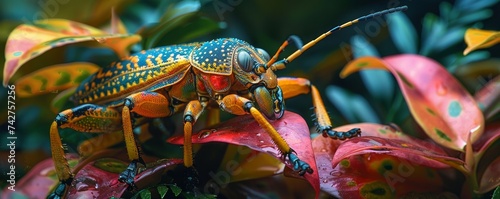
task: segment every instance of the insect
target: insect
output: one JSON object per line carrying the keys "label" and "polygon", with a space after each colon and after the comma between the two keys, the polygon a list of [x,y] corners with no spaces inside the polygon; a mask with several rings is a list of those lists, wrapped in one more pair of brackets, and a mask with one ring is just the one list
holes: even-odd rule
{"label": "insect", "polygon": [[284,99],[303,94],[311,93],[319,131],[325,136],[337,139],[344,139],[357,136],[362,132],[357,128],[344,132],[334,131],[318,91],[306,78],[278,78],[273,72],[282,69],[305,51],[332,33],[358,22],[397,11],[406,10],[406,5],[370,14],[337,26],[301,47],[288,57],[278,61],[278,57],[287,45],[293,41],[295,37],[291,37],[282,44],[272,58],[265,50],[251,46],[246,42],[233,38],[223,38],[205,42],[184,44],[161,47],[139,52],[103,68],[85,80],[76,90],[71,99],[77,107],[62,111],[56,117],[50,128],[50,135],[52,155],[60,184],[48,198],[59,198],[63,196],[67,187],[73,181],[73,174],[66,159],[58,129],[68,128],[87,133],[102,133],[122,130],[128,155],[131,162],[126,170],[119,175],[119,181],[132,185],[137,171],[138,163],[144,164],[134,137],[133,128],[143,123],[149,118],[168,117],[176,113],[183,112],[184,132],[184,166],[189,168],[193,166],[191,135],[193,126],[200,115],[209,108],[214,106],[223,111],[237,115],[250,114],[269,134],[277,146],[299,174],[312,173],[313,170],[308,163],[298,158],[296,153],[270,124],[267,119],[274,120],[279,119],[283,116],[285,109]]}

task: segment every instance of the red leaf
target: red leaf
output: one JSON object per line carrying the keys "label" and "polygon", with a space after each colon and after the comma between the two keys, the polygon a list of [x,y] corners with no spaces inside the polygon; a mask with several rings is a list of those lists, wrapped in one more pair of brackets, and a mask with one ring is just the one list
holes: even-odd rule
{"label": "red leaf", "polygon": [[[127,168],[128,162],[126,154],[123,150],[107,150],[96,154],[84,160],[79,162],[77,166],[73,167],[76,173],[72,184],[68,189],[66,197],[71,198],[109,198],[113,196],[119,199],[129,186],[118,181],[118,174]],[[5,189],[0,198],[16,198],[13,196],[24,196],[27,198],[45,198],[59,182],[56,175],[52,159],[48,159],[39,163],[33,168],[21,179],[16,183],[15,192]],[[134,180],[136,185],[139,190],[160,183],[162,175],[174,166],[182,163],[181,159],[166,159],[159,161],[153,161],[154,158],[147,156],[143,156],[146,160],[146,162],[155,162],[154,165],[148,165],[148,168],[137,175]],[[76,154],[66,154],[71,166],[75,164],[79,159]]]}
{"label": "red leaf", "polygon": [[443,187],[441,179],[433,168],[446,168],[450,165],[462,170],[465,170],[463,161],[448,157],[442,149],[433,144],[412,138],[400,132],[395,128],[386,125],[363,123],[343,126],[335,129],[340,131],[357,127],[363,129],[362,137],[353,138],[342,142],[322,137],[315,138],[312,142],[320,177],[320,186],[321,190],[341,198],[347,197],[352,198],[381,197],[400,197],[406,194],[418,192],[440,192]]}
{"label": "red leaf", "polygon": [[[127,163],[121,161],[113,158],[103,158],[87,164],[75,175],[74,180],[67,193],[67,198],[108,198],[112,197],[119,198],[126,190],[128,186],[127,184],[119,182],[118,177],[119,173],[127,168]],[[114,168],[114,171],[110,170]]]}
{"label": "red leaf", "polygon": [[[266,131],[260,127],[258,123],[249,115],[236,117],[220,124],[211,129],[200,131],[192,137],[192,142],[195,143],[221,142],[249,147],[254,150],[270,154],[285,163],[288,168],[293,168],[293,166],[283,160],[282,155]],[[303,118],[292,112],[286,112],[282,118],[274,121],[270,121],[271,124],[297,153],[298,157],[309,164],[315,173],[304,175],[304,178],[308,181],[318,194],[319,190],[318,173],[310,140],[310,132]],[[175,144],[183,144],[183,136],[177,136],[169,139],[168,142]]]}
{"label": "red leaf", "polygon": [[485,152],[494,142],[500,138],[500,123],[495,123],[488,125],[485,130],[485,132],[481,138],[475,142],[474,142],[472,146],[473,146],[474,152],[481,153],[481,154]]}
{"label": "red leaf", "polygon": [[[118,181],[118,175],[127,167],[128,163],[114,158],[101,158],[87,164],[75,175],[73,183],[68,190],[67,195],[68,198],[120,198],[127,189],[129,185]],[[155,165],[140,173],[134,179],[135,184],[139,190],[160,183],[163,175],[167,170],[178,164],[182,164],[182,160],[178,159],[166,159],[160,164]]]}
{"label": "red leaf", "polygon": [[[10,184],[3,190],[0,198],[17,198],[14,196],[25,196],[19,198],[29,198],[40,199],[45,198],[52,189],[59,182],[56,175],[52,159],[47,159],[40,162],[36,165],[25,175],[15,184],[14,191],[9,190],[8,187]],[[79,160],[77,154],[68,154],[67,158],[71,164]]]}
{"label": "red leaf", "polygon": [[474,97],[477,102],[479,106],[483,111],[484,114],[486,118],[490,118],[493,117],[496,113],[500,112],[500,75],[493,79],[488,82],[483,88],[476,93]]}
{"label": "red leaf", "polygon": [[473,143],[474,157],[476,167],[476,173],[473,174],[477,175],[478,183],[479,186],[477,192],[479,193],[483,193],[487,192],[500,185],[500,157],[498,156],[498,152],[500,149],[500,123],[494,123],[486,127],[484,135],[477,141]]}
{"label": "red leaf", "polygon": [[345,67],[341,74],[342,77],[362,69],[382,69],[389,70],[397,80],[413,116],[419,124],[433,140],[442,145],[455,150],[463,151],[470,133],[472,142],[480,138],[484,128],[484,118],[474,99],[447,70],[438,63],[428,58],[422,56],[406,54],[387,57],[382,59],[373,57],[363,57],[355,60]]}

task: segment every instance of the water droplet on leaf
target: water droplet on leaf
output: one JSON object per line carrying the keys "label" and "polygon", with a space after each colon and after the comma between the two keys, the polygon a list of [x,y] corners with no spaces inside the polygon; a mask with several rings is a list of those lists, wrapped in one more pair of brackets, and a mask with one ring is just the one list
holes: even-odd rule
{"label": "water droplet on leaf", "polygon": [[214,129],[210,129],[212,130],[205,130],[199,134],[199,138],[201,139],[206,138],[209,136],[211,135],[209,134],[216,132],[216,130]]}
{"label": "water droplet on leaf", "polygon": [[440,82],[439,81],[436,85],[437,93],[439,95],[445,95],[447,92],[447,88]]}

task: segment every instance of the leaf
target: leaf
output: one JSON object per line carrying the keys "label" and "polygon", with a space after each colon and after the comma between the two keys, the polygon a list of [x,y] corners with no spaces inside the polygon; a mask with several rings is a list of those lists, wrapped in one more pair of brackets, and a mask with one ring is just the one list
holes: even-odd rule
{"label": "leaf", "polygon": [[[52,159],[47,159],[38,163],[26,174],[20,179],[16,182],[15,187],[15,191],[8,190],[8,186],[3,189],[0,194],[0,198],[16,198],[20,197],[29,198],[45,198],[52,189],[57,185],[59,181],[56,175]],[[67,154],[67,158],[70,163],[70,166],[74,166],[78,161],[78,156],[75,154]]]}
{"label": "leaf", "polygon": [[221,162],[219,170],[216,173],[224,174],[230,177],[227,183],[259,178],[274,175],[283,172],[285,165],[279,160],[269,154],[251,150],[251,149],[241,146],[229,145],[224,156],[223,160]]}
{"label": "leaf", "polygon": [[361,137],[349,139],[343,142],[318,136],[312,141],[319,172],[321,190],[340,198],[368,198],[372,197],[389,198],[399,198],[408,194],[419,193],[439,193],[443,188],[443,181],[436,172],[435,168],[447,168],[449,164],[463,168],[463,161],[448,157],[445,152],[436,145],[413,138],[399,132],[397,128],[385,125],[365,123],[358,123],[335,128],[338,132],[355,127],[361,128],[363,132]]}
{"label": "leaf", "polygon": [[179,195],[182,191],[183,190],[179,187],[175,185],[168,185],[170,189],[174,194],[175,196],[179,196]]}
{"label": "leaf", "polygon": [[[6,85],[17,70],[23,65],[29,61],[44,54],[47,51],[66,45],[89,41],[95,41],[102,45],[106,46],[114,50],[120,56],[128,55],[128,47],[141,39],[140,35],[126,34],[108,34],[98,29],[77,22],[61,19],[45,19],[47,20],[36,21],[34,25],[28,25],[24,24],[19,26],[13,30],[8,39],[5,50],[5,54],[6,60],[4,68],[4,79],[3,84]],[[39,68],[33,68],[30,70],[35,70]],[[36,67],[41,68],[44,65]]]}
{"label": "leaf", "polygon": [[493,14],[493,13],[491,10],[487,9],[483,10],[479,10],[474,12],[470,12],[462,15],[459,17],[455,18],[455,20],[459,23],[463,24],[467,24],[477,22],[490,18]]}
{"label": "leaf", "polygon": [[490,47],[500,42],[500,32],[496,31],[492,31],[475,29],[468,29],[465,33],[465,42],[467,43],[467,47],[464,51],[464,55],[466,55],[472,51],[479,49],[486,48]]}
{"label": "leaf", "polygon": [[492,195],[492,199],[495,199],[500,198],[500,186],[496,187],[496,188]]}
{"label": "leaf", "polygon": [[484,172],[481,179],[479,183],[479,186],[478,193],[485,193],[489,191],[490,191],[496,187],[500,186],[500,161],[500,157],[498,157],[493,161],[492,161]]}
{"label": "leaf", "polygon": [[351,93],[340,87],[331,85],[326,88],[326,96],[332,103],[341,113],[343,117],[344,117],[350,122],[359,122],[357,121],[379,123],[380,121],[376,113],[365,98],[359,95]]}
{"label": "leaf", "polygon": [[[453,74],[458,78],[471,93],[477,94],[488,82],[489,79],[493,79],[500,74],[500,59],[496,58],[492,58],[483,60],[458,66]],[[472,56],[477,53],[482,51],[471,52],[468,56],[463,57],[466,58]]]}
{"label": "leaf", "polygon": [[111,21],[111,31],[107,31],[113,34],[127,34],[128,32],[127,28],[126,27],[123,22],[116,13],[116,12],[113,8],[112,12]]}
{"label": "leaf", "polygon": [[[208,34],[220,29],[218,23],[208,18],[201,17],[197,18],[191,19],[180,27],[175,28],[164,33],[161,37],[162,39],[158,40],[153,46],[161,46],[172,45],[181,43],[190,42],[194,39]],[[168,39],[170,38],[177,38],[176,40]]]}
{"label": "leaf", "polygon": [[[332,163],[334,165],[342,160],[342,159],[353,155],[366,153],[372,150],[377,150],[372,153],[380,153],[402,158],[421,165],[434,168],[444,168],[451,166],[465,173],[464,161],[449,157],[445,151],[435,144],[417,139],[404,134],[397,128],[385,125],[365,123],[360,123],[358,124],[345,125],[334,129],[338,131],[345,131],[354,128],[362,128],[362,137],[358,139],[353,138],[345,141],[340,145],[338,150],[333,158]],[[383,152],[385,151],[389,151],[389,153]]]}
{"label": "leaf", "polygon": [[[389,104],[393,96],[394,90],[394,82],[391,76],[385,71],[370,70],[372,71],[360,71],[360,75],[363,81],[364,86],[366,87],[371,96],[372,96],[376,99],[380,99],[385,103]],[[373,56],[378,58],[379,54],[373,46],[363,37],[359,35],[356,35],[351,38],[351,44],[353,53],[353,57],[356,58],[363,56]]]}
{"label": "leaf", "polygon": [[31,10],[23,9],[16,12],[32,12],[30,13],[26,13],[27,18],[22,18],[23,21],[28,21],[30,22],[41,18],[44,19],[52,18],[67,19],[95,26],[100,26],[108,22],[111,16],[111,10],[114,9],[120,12],[130,5],[131,0],[110,0],[106,1],[92,0],[83,2],[69,1],[49,1],[41,3],[32,4],[35,10]]}
{"label": "leaf", "polygon": [[140,197],[142,199],[151,199],[151,191],[147,190],[143,190],[142,192],[141,190]]}
{"label": "leaf", "polygon": [[[96,197],[101,198],[110,198],[112,197],[121,198],[128,188],[127,184],[118,181],[118,175],[127,168],[128,160],[126,153],[122,150],[108,150],[104,152],[98,153],[86,159],[79,168],[75,168],[77,172],[74,178],[75,183],[68,188],[67,195],[68,198],[91,198]],[[157,184],[162,181],[162,176],[177,165],[181,164],[183,160],[177,159],[162,159],[150,165],[143,171],[137,174],[134,180],[137,190],[141,190]],[[158,159],[156,158],[144,156],[146,162],[153,162]]]}
{"label": "leaf", "polygon": [[440,39],[438,43],[436,43],[434,47],[437,51],[441,51],[452,47],[452,46],[456,44],[460,41],[460,43],[462,39],[466,30],[462,27],[458,27],[456,28],[449,28],[442,38]]}
{"label": "leaf", "polygon": [[[283,159],[281,153],[265,130],[249,115],[233,118],[210,129],[200,131],[192,136],[192,142],[198,144],[213,142],[222,142],[241,146],[245,146],[256,151],[268,153],[286,164],[287,168],[294,168],[291,164]],[[311,185],[318,195],[319,191],[318,172],[316,169],[316,164],[314,160],[314,156],[310,142],[309,130],[304,120],[298,114],[291,112],[286,112],[280,120],[269,121],[272,126],[276,129],[292,149],[296,151],[298,157],[309,164],[314,171],[312,174],[305,174],[304,177]],[[166,140],[170,143],[175,144],[183,144],[183,136],[175,136]]]}
{"label": "leaf", "polygon": [[174,30],[187,24],[190,20],[194,19],[196,13],[200,9],[201,5],[199,1],[183,1],[176,4],[170,5],[164,13],[157,25],[145,28],[138,33],[146,39],[143,42],[143,48],[148,49],[157,46],[157,43],[162,39],[164,35],[170,31]]}
{"label": "leaf", "polygon": [[423,37],[422,41],[422,45],[420,49],[419,54],[424,55],[424,56],[429,54],[435,51],[435,45],[442,39],[444,34],[447,32],[447,28],[445,22],[444,22],[438,19],[440,18],[430,13],[425,16],[424,21],[422,32]]}
{"label": "leaf", "polygon": [[489,191],[495,187],[500,185],[500,159],[498,156],[498,152],[500,149],[500,123],[494,123],[486,126],[484,135],[477,141],[473,143],[474,157],[476,167],[476,171],[472,174],[477,175],[479,187],[477,191],[480,193],[484,193]]}
{"label": "leaf", "polygon": [[160,198],[163,199],[166,195],[166,194],[168,191],[169,190],[167,186],[166,186],[161,185],[157,187],[158,193],[160,194]]}
{"label": "leaf", "polygon": [[500,112],[500,74],[493,79],[488,82],[483,88],[476,93],[474,97],[482,111],[487,119],[492,117],[499,112]]}
{"label": "leaf", "polygon": [[74,62],[72,63],[55,65],[46,67],[38,70],[21,78],[15,82],[15,86],[18,88],[16,94],[21,97],[25,97],[48,93],[55,93],[69,88],[78,86],[82,81],[95,72],[99,69],[99,66],[91,63],[81,62]]}
{"label": "leaf", "polygon": [[414,54],[417,53],[417,36],[416,31],[411,22],[405,14],[401,12],[397,12],[386,16],[387,17],[389,32],[396,46],[401,52]]}
{"label": "leaf", "polygon": [[459,2],[458,6],[460,6],[460,10],[461,9],[465,11],[471,11],[484,9],[497,3],[498,3],[498,0],[481,0],[479,1],[475,0],[477,1],[464,2],[466,1]]}
{"label": "leaf", "polygon": [[470,133],[472,142],[476,141],[480,137],[483,132],[484,126],[484,118],[474,99],[470,95],[459,83],[455,78],[451,75],[438,63],[425,57],[414,55],[399,55],[387,57],[382,59],[371,57],[365,57],[352,61],[345,67],[341,73],[341,77],[345,77],[352,73],[362,69],[385,69],[390,71],[396,78],[411,112],[413,116],[429,137],[443,146],[459,151],[463,151]]}
{"label": "leaf", "polygon": [[71,102],[70,98],[74,93],[76,91],[77,87],[73,87],[73,88],[68,89],[61,92],[55,97],[52,99],[50,109],[51,107],[52,112],[56,114],[62,111],[69,104],[67,103],[72,104],[69,102]]}

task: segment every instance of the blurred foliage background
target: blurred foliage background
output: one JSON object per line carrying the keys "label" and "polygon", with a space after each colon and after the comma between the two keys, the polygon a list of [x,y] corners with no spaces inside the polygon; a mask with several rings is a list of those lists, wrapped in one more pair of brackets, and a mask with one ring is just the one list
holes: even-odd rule
{"label": "blurred foliage background", "polygon": [[[500,7],[497,0],[472,1],[468,0],[446,1],[424,0],[419,1],[405,0],[374,1],[366,0],[336,1],[323,0],[307,1],[223,0],[177,1],[146,0],[142,1],[124,0],[96,1],[52,0],[17,0],[13,1],[1,1],[0,6],[0,48],[2,55],[10,31],[20,24],[44,18],[66,18],[96,27],[108,27],[113,7],[130,32],[142,31],[146,36],[141,44],[133,47],[132,52],[156,46],[197,41],[205,41],[222,37],[235,37],[246,41],[273,54],[285,39],[292,34],[307,42],[335,26],[369,13],[398,6],[406,5],[410,8],[403,14],[385,20],[374,20],[337,32],[306,52],[283,70],[278,72],[278,76],[296,76],[308,78],[319,88],[335,125],[358,122],[394,123],[414,135],[422,136],[409,114],[392,76],[384,72],[360,73],[345,79],[339,79],[339,71],[349,60],[362,55],[373,55],[384,56],[403,53],[418,53],[437,60],[455,74],[471,92],[498,74],[493,70],[484,70],[480,72],[463,72],[465,66],[487,60],[500,61],[491,58],[500,58],[500,45],[483,51],[475,52],[465,58],[462,53],[466,46],[462,39],[465,28],[474,27],[490,30],[500,30]],[[42,97],[16,98],[16,131],[18,139],[16,146],[19,176],[44,158],[50,157],[49,126],[56,114],[48,111],[47,99],[54,98],[54,93]],[[55,51],[53,64],[57,63],[84,60],[105,65],[116,58],[110,50],[97,50],[89,51],[82,48],[73,48],[62,56]],[[197,9],[196,18],[179,26],[160,25],[157,29],[147,29],[169,15],[166,10]],[[310,95],[287,100],[287,110],[298,112],[309,122]],[[0,147],[1,151],[0,170],[7,170],[5,161],[8,154],[6,140],[2,138]],[[6,135],[6,106],[1,106],[2,135]],[[0,91],[1,104],[7,105],[7,90],[3,87]],[[295,48],[291,45],[281,56],[289,55]],[[1,63],[5,63],[5,56],[0,56]]]}

